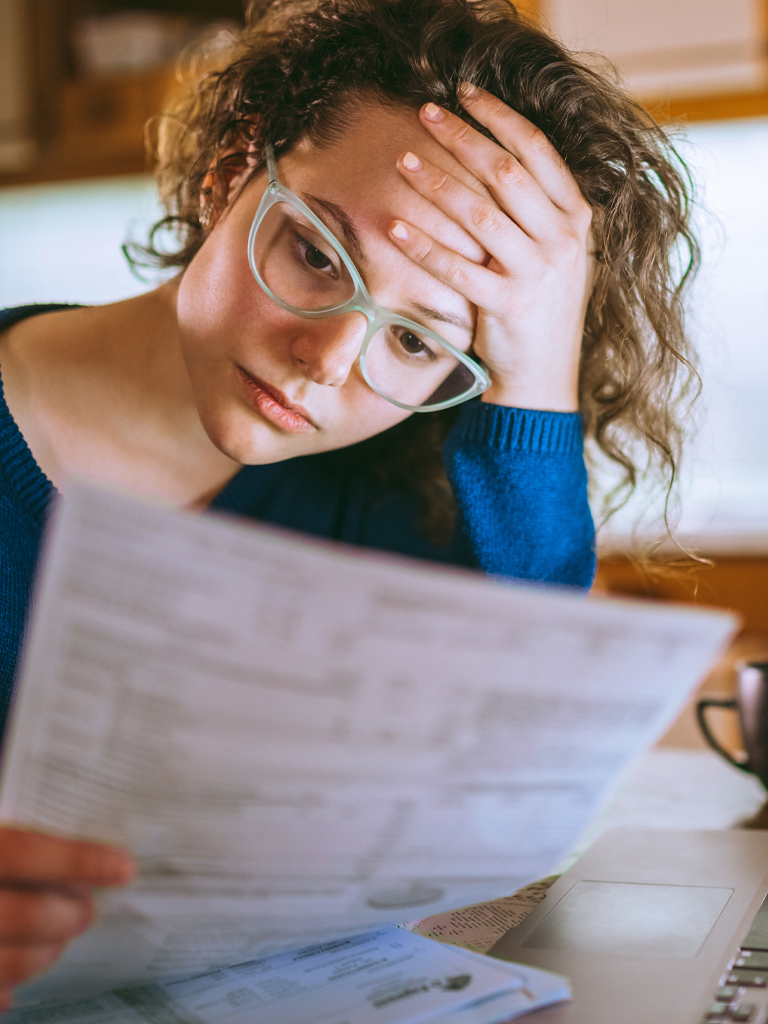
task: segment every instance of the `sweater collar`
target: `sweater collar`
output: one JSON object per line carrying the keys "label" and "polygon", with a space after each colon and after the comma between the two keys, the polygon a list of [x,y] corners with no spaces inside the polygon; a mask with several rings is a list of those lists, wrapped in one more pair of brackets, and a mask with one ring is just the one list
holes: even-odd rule
{"label": "sweater collar", "polygon": [[[42,525],[49,503],[56,491],[52,483],[39,467],[32,454],[8,407],[0,373],[0,475],[3,479],[5,491]],[[0,332],[31,316],[73,307],[63,304],[35,304],[0,310]]]}

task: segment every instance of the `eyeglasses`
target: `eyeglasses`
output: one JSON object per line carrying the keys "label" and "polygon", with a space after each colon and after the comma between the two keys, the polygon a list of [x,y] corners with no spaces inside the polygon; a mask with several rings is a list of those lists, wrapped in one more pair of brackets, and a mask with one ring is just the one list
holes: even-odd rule
{"label": "eyeglasses", "polygon": [[363,376],[374,392],[398,407],[415,412],[429,412],[444,409],[477,396],[490,387],[490,378],[483,366],[436,333],[377,304],[369,294],[354,263],[336,237],[300,198],[279,182],[273,147],[267,144],[265,151],[269,182],[252,223],[247,246],[250,269],[263,290],[280,308],[303,318],[323,318],[358,311],[369,321],[358,358]]}

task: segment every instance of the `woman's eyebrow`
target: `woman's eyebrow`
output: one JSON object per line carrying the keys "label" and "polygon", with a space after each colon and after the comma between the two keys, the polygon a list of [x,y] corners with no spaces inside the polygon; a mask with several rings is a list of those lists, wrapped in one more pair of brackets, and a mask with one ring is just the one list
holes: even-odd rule
{"label": "woman's eyebrow", "polygon": [[370,265],[364,250],[360,238],[354,226],[345,211],[335,203],[306,193],[298,193],[309,206],[313,204],[328,214],[336,223],[341,230],[347,247],[355,258],[364,265]]}
{"label": "woman's eyebrow", "polygon": [[474,335],[474,328],[471,322],[463,317],[442,312],[439,310],[417,303],[413,303],[413,308],[425,318],[435,321],[452,325],[462,330],[472,336]]}

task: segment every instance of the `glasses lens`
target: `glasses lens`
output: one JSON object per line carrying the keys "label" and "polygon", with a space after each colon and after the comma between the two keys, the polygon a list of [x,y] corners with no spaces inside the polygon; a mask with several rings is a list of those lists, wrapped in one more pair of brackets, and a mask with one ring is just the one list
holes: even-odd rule
{"label": "glasses lens", "polygon": [[425,334],[419,334],[404,326],[392,323],[379,330],[371,340],[365,355],[366,370],[372,384],[386,397],[408,406],[426,408],[443,402],[457,399],[469,393],[475,385],[475,375],[437,340]]}
{"label": "glasses lens", "polygon": [[253,253],[255,264],[262,281],[274,295],[287,304],[303,311],[318,311],[334,309],[348,301],[355,292],[354,283],[339,253],[300,213],[287,203],[276,203],[267,212],[257,229]]}

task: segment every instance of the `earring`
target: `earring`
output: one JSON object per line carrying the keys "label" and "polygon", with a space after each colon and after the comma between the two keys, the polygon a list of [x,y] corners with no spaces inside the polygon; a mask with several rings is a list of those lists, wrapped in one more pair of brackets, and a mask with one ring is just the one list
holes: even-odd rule
{"label": "earring", "polygon": [[201,208],[199,216],[199,221],[200,225],[204,230],[208,230],[211,225],[214,210],[213,191],[213,183],[209,174],[202,185],[200,196],[200,204]]}
{"label": "earring", "polygon": [[200,225],[204,230],[208,230],[211,224],[213,209],[213,204],[208,196],[201,205],[201,211],[199,215],[199,221]]}

